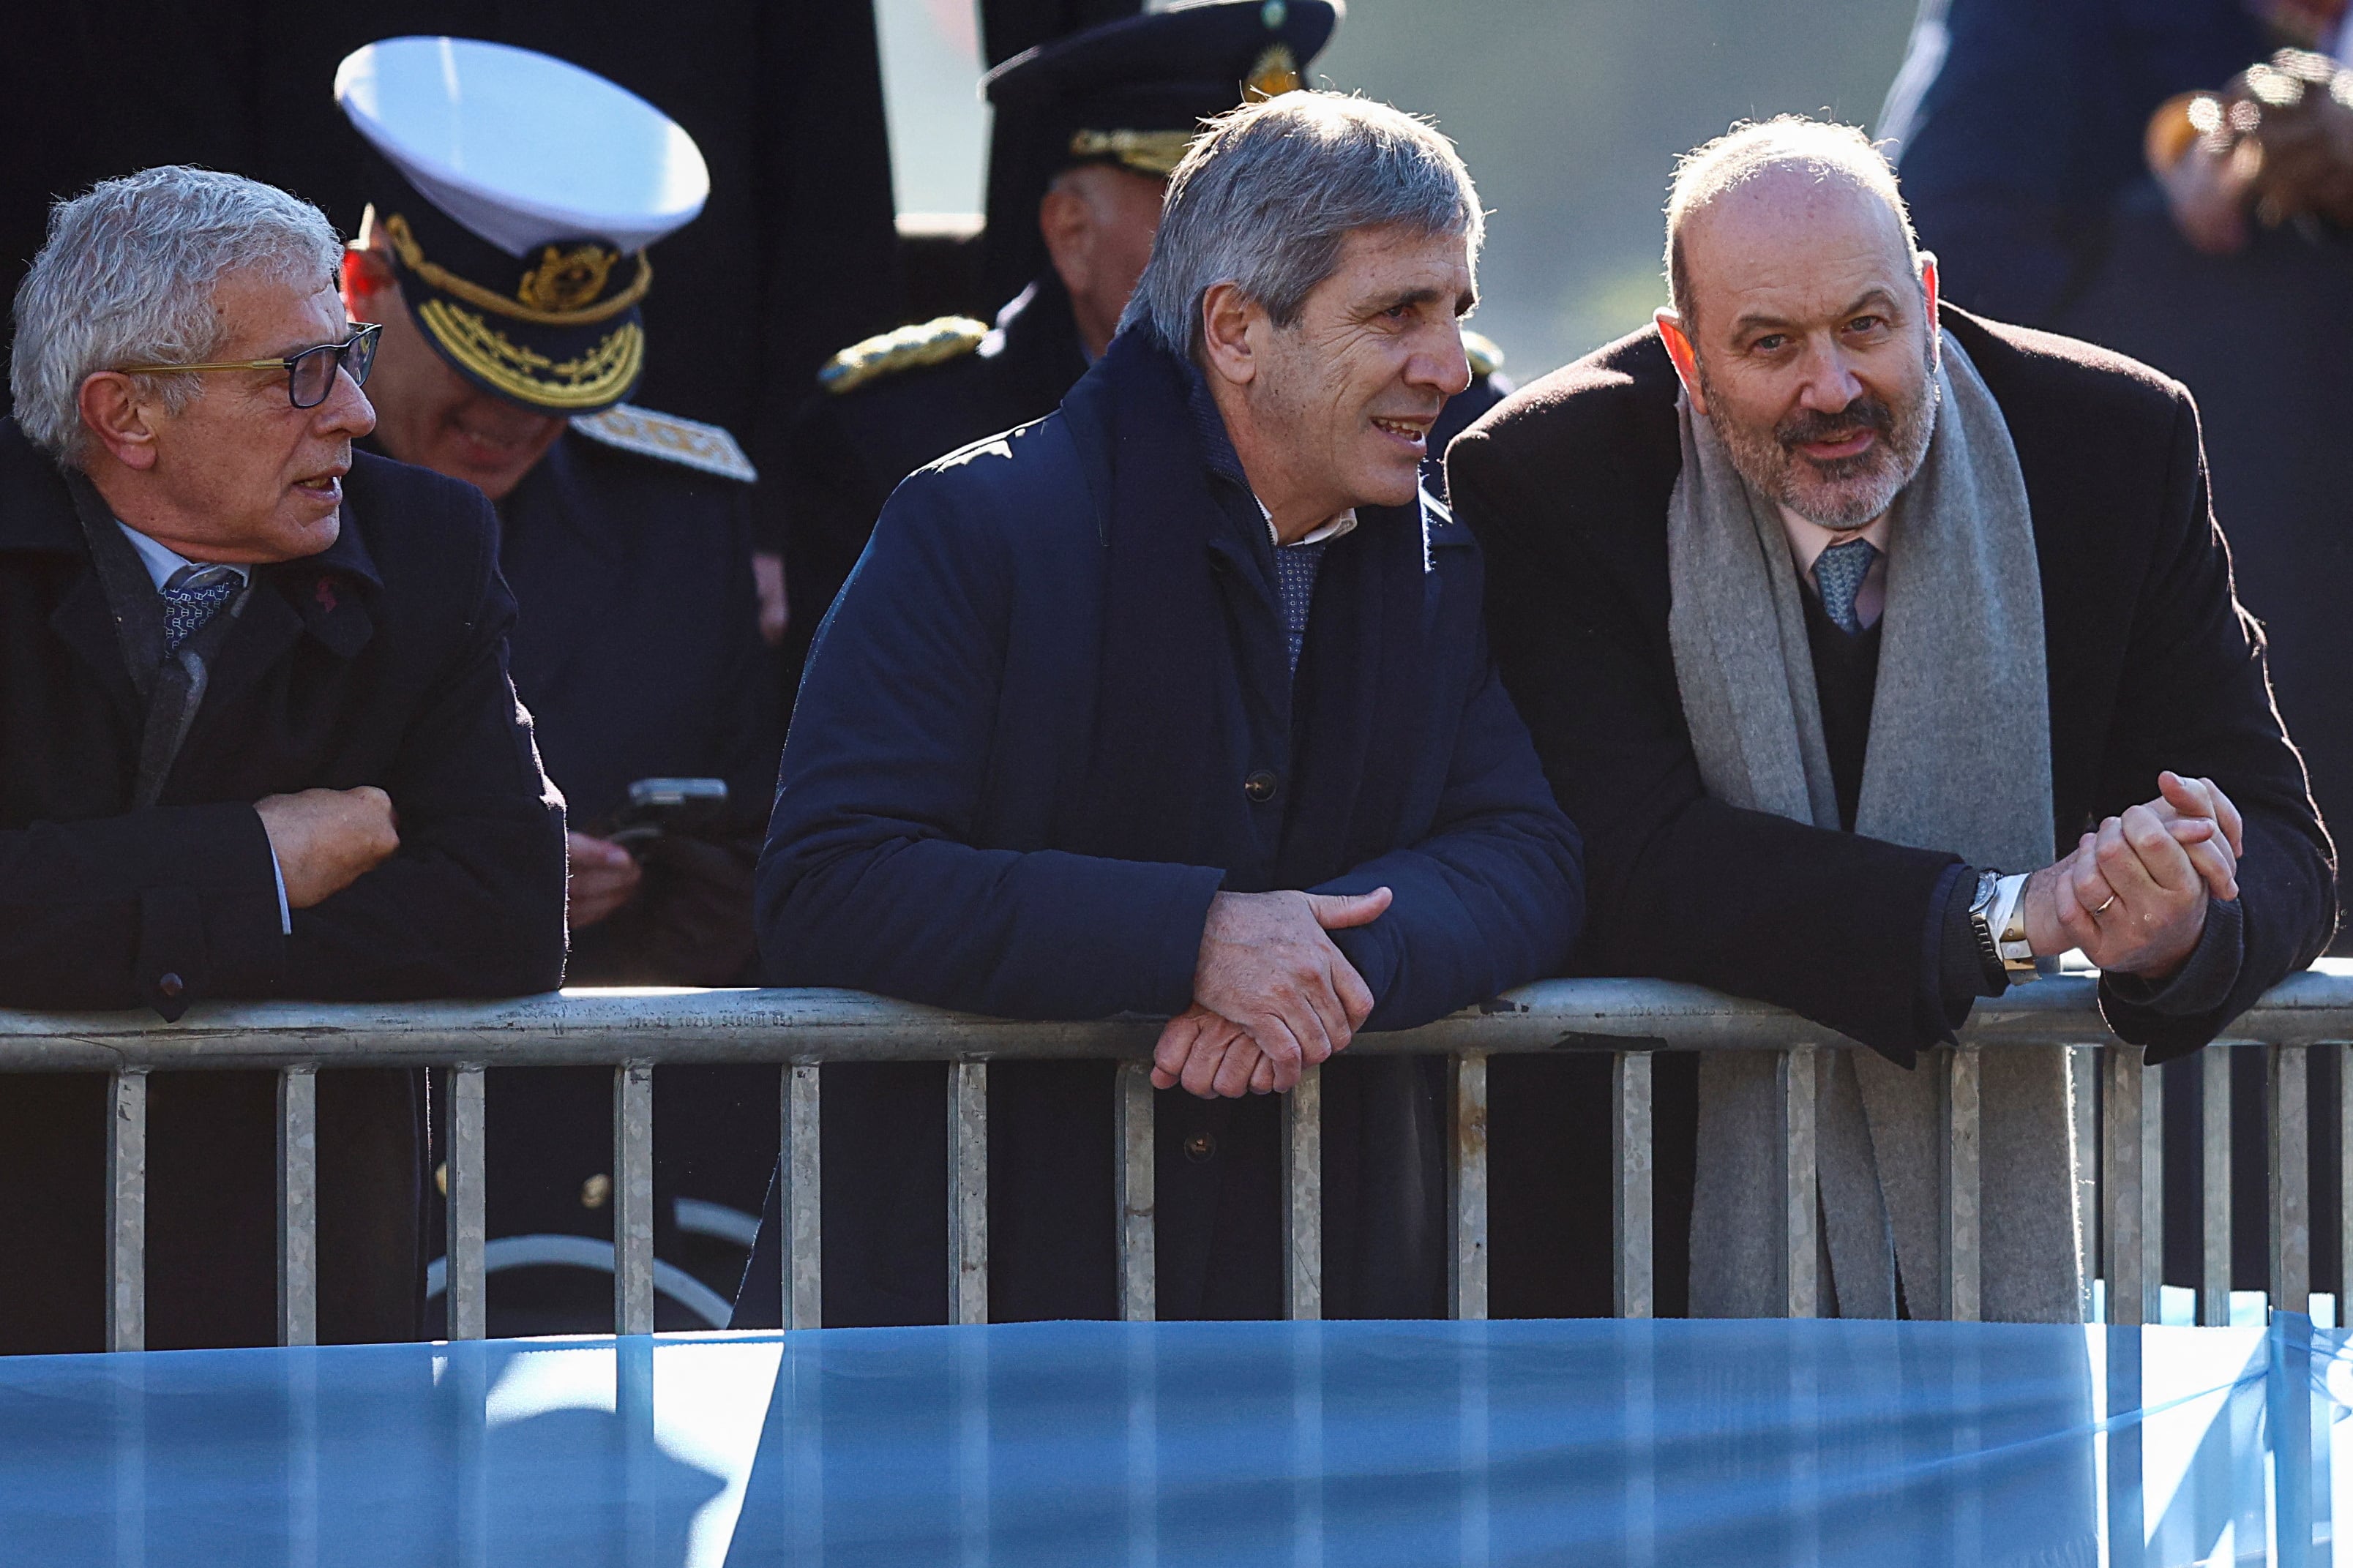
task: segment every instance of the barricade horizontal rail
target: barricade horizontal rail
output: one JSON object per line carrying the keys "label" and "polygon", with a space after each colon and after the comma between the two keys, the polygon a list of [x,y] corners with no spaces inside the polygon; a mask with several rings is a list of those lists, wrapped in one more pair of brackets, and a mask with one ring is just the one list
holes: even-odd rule
{"label": "barricade horizontal rail", "polygon": [[[490,1003],[201,1005],[170,1025],[145,1014],[0,1014],[0,1071],[108,1072],[108,1343],[120,1350],[143,1345],[147,1076],[160,1070],[276,1069],[280,1075],[278,1231],[280,1342],[312,1343],[316,1326],[316,1072],[362,1065],[448,1068],[448,1333],[469,1339],[486,1332],[484,1071],[499,1067],[602,1066],[615,1072],[615,1323],[621,1333],[649,1332],[653,1322],[653,1068],[664,1064],[771,1062],[779,1066],[785,1328],[814,1327],[821,1321],[820,1064],[934,1059],[952,1064],[948,1118],[949,1300],[956,1322],[986,1321],[987,1307],[987,1072],[992,1059],[1108,1058],[1122,1062],[1113,1137],[1120,1312],[1132,1321],[1154,1316],[1153,1096],[1145,1063],[1160,1026],[1149,1018],[1035,1023],[977,1017],[836,990],[588,990]],[[1651,1053],[1764,1049],[1780,1054],[1783,1310],[1791,1316],[1818,1310],[1813,1053],[1852,1042],[1783,1010],[1670,982],[1593,979],[1544,982],[1415,1029],[1359,1037],[1350,1052],[1450,1058],[1449,1300],[1457,1317],[1485,1316],[1488,1270],[1487,1070],[1493,1055],[1597,1051],[1611,1055],[1615,1310],[1647,1317],[1653,1308]],[[2106,1288],[2108,1321],[2152,1322],[2158,1315],[2162,1238],[2160,1079],[2101,1024],[2093,978],[2069,974],[1979,1004],[1957,1047],[1923,1058],[1942,1086],[1945,1317],[1979,1315],[1978,1088],[1981,1051],[2022,1046],[2068,1047],[2076,1145],[2096,1168],[2079,1173],[2079,1227]],[[2353,965],[2329,963],[2279,984],[2235,1024],[2223,1044],[2266,1049],[2271,1302],[2302,1310],[2311,1290],[2309,1051],[2353,1043]],[[1321,1089],[1312,1070],[1285,1105],[1285,1314],[1321,1315]],[[2226,1321],[2229,1297],[2228,1075],[2218,1053],[2204,1071],[2202,1321]],[[2344,1071],[2333,1120],[2353,1121],[2353,1071]],[[2353,1160],[2346,1160],[2340,1223],[2353,1221]]]}

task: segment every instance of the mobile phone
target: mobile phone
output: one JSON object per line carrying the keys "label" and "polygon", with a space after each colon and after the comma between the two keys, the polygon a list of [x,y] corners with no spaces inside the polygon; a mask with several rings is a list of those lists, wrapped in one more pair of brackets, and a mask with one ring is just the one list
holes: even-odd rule
{"label": "mobile phone", "polygon": [[616,814],[610,839],[628,846],[669,835],[696,836],[712,830],[723,820],[730,793],[725,781],[715,778],[656,777],[638,780],[629,786],[627,804]]}

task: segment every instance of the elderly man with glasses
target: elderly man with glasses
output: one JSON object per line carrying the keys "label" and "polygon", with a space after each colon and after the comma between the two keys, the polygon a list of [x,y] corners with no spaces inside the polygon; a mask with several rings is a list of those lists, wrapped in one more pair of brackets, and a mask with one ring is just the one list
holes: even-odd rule
{"label": "elderly man with glasses", "polygon": [[[229,174],[169,166],[108,182],[61,205],[16,303],[12,420],[0,424],[0,1006],[153,1009],[169,1020],[213,998],[394,999],[522,994],[556,985],[564,957],[564,822],[507,674],[508,598],[490,505],[471,488],[352,449],[375,421],[364,391],[377,331],[348,324],[335,285],[341,248],[322,214],[281,191]],[[211,1073],[159,1077],[150,1099],[148,1343],[159,1346],[268,1342],[273,1327],[273,1083],[266,1074]],[[13,1077],[0,1106],[0,1246],[14,1279],[0,1349],[96,1349],[100,1318],[102,1084],[83,1075]],[[321,1076],[321,1333],[330,1339],[399,1339],[417,1331],[423,1162],[420,1087],[404,1071],[353,1070]]]}

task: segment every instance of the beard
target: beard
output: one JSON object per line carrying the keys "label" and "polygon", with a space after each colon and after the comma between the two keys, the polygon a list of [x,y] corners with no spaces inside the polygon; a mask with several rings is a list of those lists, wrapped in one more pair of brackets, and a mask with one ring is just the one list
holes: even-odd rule
{"label": "beard", "polygon": [[[1799,409],[1769,426],[1717,415],[1712,420],[1737,471],[1756,489],[1799,516],[1834,532],[1852,532],[1883,514],[1921,468],[1933,435],[1940,399],[1934,336],[1916,378],[1891,402],[1865,392],[1835,414]],[[1799,452],[1800,446],[1850,439],[1867,429],[1879,438],[1852,457],[1820,461]],[[1704,360],[1698,368],[1702,393],[1713,410],[1729,409],[1709,381]]]}

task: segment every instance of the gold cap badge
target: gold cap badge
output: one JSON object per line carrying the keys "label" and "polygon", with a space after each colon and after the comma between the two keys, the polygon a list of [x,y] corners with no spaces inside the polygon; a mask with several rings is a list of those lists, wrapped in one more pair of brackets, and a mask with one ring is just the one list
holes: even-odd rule
{"label": "gold cap badge", "polygon": [[1295,56],[1285,44],[1271,45],[1259,56],[1243,82],[1246,100],[1275,97],[1302,88],[1303,80]]}
{"label": "gold cap badge", "polygon": [[613,267],[621,259],[618,252],[591,243],[566,248],[554,244],[543,247],[537,266],[524,274],[517,289],[517,299],[527,307],[551,313],[575,310],[595,301],[604,289]]}

